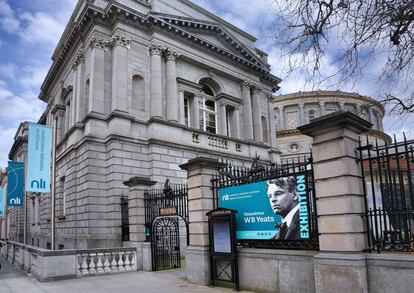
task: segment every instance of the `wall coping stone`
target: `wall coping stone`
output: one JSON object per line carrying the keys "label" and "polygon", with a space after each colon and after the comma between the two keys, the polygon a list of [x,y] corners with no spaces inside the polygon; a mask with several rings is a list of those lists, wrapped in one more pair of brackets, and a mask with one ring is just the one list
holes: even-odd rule
{"label": "wall coping stone", "polygon": [[132,186],[140,185],[151,186],[156,184],[158,182],[149,179],[148,177],[143,177],[135,176],[137,177],[132,177],[127,181],[123,182],[123,184],[129,187],[134,187]]}
{"label": "wall coping stone", "polygon": [[179,165],[179,167],[183,170],[184,170],[188,171],[190,166],[194,165],[198,165],[204,167],[210,167],[216,169],[224,168],[226,165],[227,164],[218,161],[218,159],[211,158],[205,157],[196,157],[198,158],[191,159],[186,163]]}
{"label": "wall coping stone", "polygon": [[306,135],[313,136],[317,132],[335,127],[339,127],[350,126],[357,130],[360,134],[361,133],[369,131],[373,124],[363,119],[348,111],[338,111],[333,113],[319,117],[320,118],[313,119],[311,123],[301,126],[297,128],[301,133]]}

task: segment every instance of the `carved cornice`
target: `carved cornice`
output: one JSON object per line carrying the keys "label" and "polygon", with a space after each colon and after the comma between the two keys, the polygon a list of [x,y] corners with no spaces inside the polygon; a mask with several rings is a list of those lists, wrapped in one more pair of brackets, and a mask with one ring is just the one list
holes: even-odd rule
{"label": "carved cornice", "polygon": [[122,46],[127,48],[130,49],[130,47],[131,39],[127,37],[123,36],[122,36],[119,34],[114,34],[116,35],[112,36],[110,44],[113,47],[118,46]]}
{"label": "carved cornice", "polygon": [[[90,3],[84,6],[83,10],[79,11],[79,16],[76,22],[70,22],[66,28],[63,36],[53,56],[54,61],[42,85],[39,98],[44,101],[47,101],[49,88],[61,70],[65,63],[72,49],[89,28],[97,22],[106,23],[110,26],[117,21],[147,29],[156,27],[174,34],[207,50],[229,60],[234,62],[248,70],[257,72],[261,81],[271,85],[275,91],[282,80],[271,74],[267,64],[264,64],[263,60],[224,29],[219,22],[210,22],[188,18],[184,18],[151,12],[145,15],[116,2],[109,2],[108,6],[104,9]],[[202,31],[210,31],[218,36],[234,50],[228,50],[218,46],[190,32],[186,31],[187,26]],[[96,37],[91,39],[88,45],[95,48],[107,49],[111,44],[111,40]],[[153,49],[154,54],[158,53],[162,54],[162,50]],[[236,55],[233,51],[237,51]]]}

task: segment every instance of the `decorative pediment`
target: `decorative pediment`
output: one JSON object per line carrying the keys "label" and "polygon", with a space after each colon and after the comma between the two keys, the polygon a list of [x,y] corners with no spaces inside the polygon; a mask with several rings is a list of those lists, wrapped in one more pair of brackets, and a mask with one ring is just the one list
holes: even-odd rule
{"label": "decorative pediment", "polygon": [[221,55],[242,63],[259,71],[266,72],[270,72],[269,65],[262,60],[261,57],[239,41],[226,30],[221,24],[194,19],[155,13],[151,13],[155,23],[175,34],[199,44],[199,45],[209,49],[215,51]]}

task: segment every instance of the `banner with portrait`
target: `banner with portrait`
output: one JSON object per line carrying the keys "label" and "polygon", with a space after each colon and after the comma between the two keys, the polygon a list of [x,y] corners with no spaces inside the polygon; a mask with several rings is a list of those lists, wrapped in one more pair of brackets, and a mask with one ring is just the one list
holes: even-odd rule
{"label": "banner with portrait", "polygon": [[260,182],[218,189],[219,203],[219,207],[236,210],[239,212],[236,215],[236,237],[240,240],[302,240],[309,239],[309,195],[307,185],[307,179],[305,174],[277,178]]}

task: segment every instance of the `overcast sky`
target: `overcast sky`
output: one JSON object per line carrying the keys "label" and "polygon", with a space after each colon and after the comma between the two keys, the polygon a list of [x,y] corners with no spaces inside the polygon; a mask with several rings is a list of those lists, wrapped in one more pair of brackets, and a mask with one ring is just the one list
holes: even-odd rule
{"label": "overcast sky", "polygon": [[[50,66],[52,53],[78,0],[0,0],[0,167],[5,167],[7,163],[7,157],[12,144],[14,136],[21,121],[37,121],[45,108],[45,104],[37,99],[41,85]],[[275,47],[273,36],[275,34],[277,17],[272,6],[272,0],[243,1],[239,0],[192,0],[198,4],[258,38],[257,47],[269,53],[269,61],[272,66],[272,73],[284,79],[281,85],[281,90],[276,94],[282,94],[315,88],[306,83],[306,76],[303,71],[294,75],[286,76],[285,64],[286,60],[279,48]],[[373,60],[363,78],[359,78],[353,82],[340,86],[336,85],[332,86],[324,85],[317,88],[333,90],[337,89],[354,92],[375,97],[380,94],[374,72],[378,71],[377,63]],[[414,135],[412,130],[414,125],[413,118],[398,119],[400,117],[391,117],[386,119],[385,130],[390,134],[410,131],[410,138]],[[334,72],[339,66],[335,60],[335,45],[331,49],[325,57],[322,72]]]}

